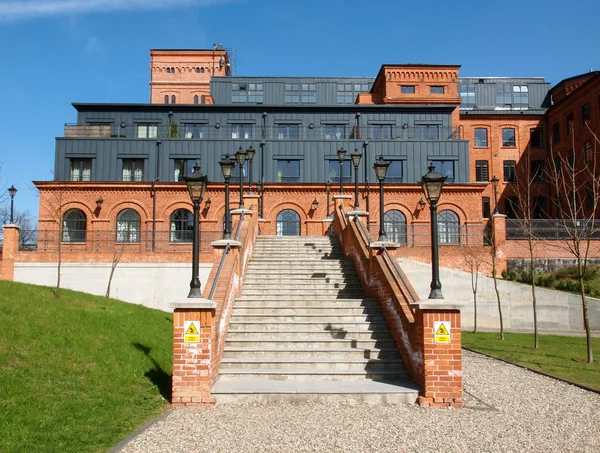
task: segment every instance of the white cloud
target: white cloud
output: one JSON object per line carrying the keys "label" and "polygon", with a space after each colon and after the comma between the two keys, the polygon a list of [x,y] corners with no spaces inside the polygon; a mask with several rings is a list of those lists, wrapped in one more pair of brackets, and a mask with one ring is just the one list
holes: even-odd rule
{"label": "white cloud", "polygon": [[96,12],[105,12],[129,10],[134,11],[175,8],[184,5],[205,6],[226,2],[226,0],[19,0],[0,0],[0,22],[4,22],[29,19],[48,16],[55,16],[67,14],[80,14]]}

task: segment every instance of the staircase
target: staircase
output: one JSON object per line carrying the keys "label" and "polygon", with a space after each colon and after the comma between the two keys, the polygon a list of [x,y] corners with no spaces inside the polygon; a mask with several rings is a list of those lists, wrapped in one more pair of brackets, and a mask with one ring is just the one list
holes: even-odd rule
{"label": "staircase", "polygon": [[235,303],[220,369],[220,376],[212,391],[218,403],[294,401],[356,401],[370,403],[414,403],[419,391],[407,378],[401,359],[375,299],[366,299],[351,262],[344,259],[338,239],[326,237],[281,237],[261,236],[257,238],[252,260],[249,264],[242,293]]}

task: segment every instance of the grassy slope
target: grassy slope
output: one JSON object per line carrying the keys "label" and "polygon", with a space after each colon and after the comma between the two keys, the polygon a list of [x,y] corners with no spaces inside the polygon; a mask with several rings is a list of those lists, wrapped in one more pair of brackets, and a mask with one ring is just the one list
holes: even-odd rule
{"label": "grassy slope", "polygon": [[107,450],[147,420],[165,409],[170,391],[172,316],[166,313],[101,297],[64,290],[57,299],[50,288],[0,281],[0,451],[93,452]]}
{"label": "grassy slope", "polygon": [[547,335],[541,335],[539,341],[540,346],[538,350],[533,349],[533,334],[525,334],[505,333],[505,341],[500,341],[498,333],[480,333],[462,332],[462,342],[463,346],[518,364],[594,388],[600,389],[600,338],[594,338],[592,344],[596,357],[596,362],[588,364],[586,360],[586,339],[582,337],[570,337]]}

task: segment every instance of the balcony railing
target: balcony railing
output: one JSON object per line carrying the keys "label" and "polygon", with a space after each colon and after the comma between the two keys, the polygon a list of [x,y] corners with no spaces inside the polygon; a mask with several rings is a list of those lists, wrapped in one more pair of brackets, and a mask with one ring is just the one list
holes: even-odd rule
{"label": "balcony railing", "polygon": [[[61,251],[94,252],[107,252],[111,253],[128,252],[192,252],[192,231],[160,231],[144,230],[140,231],[90,230],[64,231],[59,243],[60,233],[56,230],[21,230],[20,235],[26,234],[35,239],[28,243],[20,245],[20,250],[27,251],[57,251],[60,243]],[[200,230],[200,252],[209,252],[213,250],[211,242],[223,238],[223,231],[208,231]]]}
{"label": "balcony railing", "polygon": [[574,221],[566,219],[532,219],[528,221],[520,219],[506,219],[506,238],[510,240],[520,240],[527,239],[530,235],[533,239],[542,240],[568,240],[576,236],[582,239],[587,239],[600,240],[600,219],[583,219]]}
{"label": "balcony railing", "polygon": [[[490,232],[487,225],[455,225],[457,226],[443,227],[438,228],[438,237],[440,246],[448,245],[477,246],[490,245]],[[431,232],[429,224],[415,224],[399,225],[385,224],[385,228],[387,240],[410,246],[425,246],[429,247],[431,244]],[[377,241],[379,232],[379,224],[371,224],[367,225],[371,243]]]}
{"label": "balcony railing", "polygon": [[455,128],[433,125],[422,126],[392,125],[379,126],[371,125],[358,127],[351,125],[309,125],[292,124],[263,127],[259,124],[235,125],[218,123],[212,124],[176,124],[171,125],[143,124],[132,125],[108,124],[85,125],[65,124],[64,131],[64,136],[70,138],[113,138],[158,139],[177,139],[204,140],[208,139],[233,140],[237,139],[244,140],[343,140],[350,139],[365,140],[456,140],[461,139],[460,128]]}

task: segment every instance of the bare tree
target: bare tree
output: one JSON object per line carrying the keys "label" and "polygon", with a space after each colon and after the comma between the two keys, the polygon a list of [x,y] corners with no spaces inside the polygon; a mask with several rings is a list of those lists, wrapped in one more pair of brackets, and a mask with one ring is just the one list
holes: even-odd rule
{"label": "bare tree", "polygon": [[[43,194],[39,193],[43,201],[40,205],[40,217],[45,215],[55,223],[58,228],[56,240],[57,250],[57,282],[54,292],[56,296],[60,296],[61,275],[62,253],[62,244],[64,233],[63,210],[63,190],[59,188],[54,189],[46,189]],[[42,212],[42,208],[44,208],[44,212]]]}
{"label": "bare tree", "polygon": [[600,235],[599,226],[596,217],[599,208],[600,186],[600,179],[597,153],[600,142],[597,135],[585,124],[594,139],[585,143],[582,153],[575,152],[575,137],[571,135],[573,148],[567,156],[554,156],[551,148],[551,173],[556,196],[556,200],[559,216],[560,228],[559,233],[568,251],[575,259],[575,266],[579,287],[582,306],[583,321],[586,334],[588,364],[593,362],[593,355],[585,281],[589,271],[588,264],[592,247],[592,241],[596,242]]}
{"label": "bare tree", "polygon": [[517,176],[517,191],[518,209],[521,214],[521,218],[519,222],[521,230],[526,240],[529,257],[528,262],[528,274],[531,286],[534,334],[534,348],[539,349],[539,343],[537,313],[535,249],[539,244],[536,226],[536,218],[548,218],[545,206],[540,201],[545,198],[538,197],[540,184],[544,180],[547,175],[539,161],[532,163],[531,156],[531,147],[528,145],[523,159],[524,165],[521,172]]}
{"label": "bare tree", "polygon": [[474,309],[473,328],[473,333],[477,333],[477,299],[478,281],[480,268],[483,263],[482,258],[476,249],[469,247],[465,247],[463,252],[465,261],[470,271],[471,277],[471,286],[473,294],[473,305]]}
{"label": "bare tree", "polygon": [[111,270],[109,276],[106,293],[105,292],[105,297],[110,297],[111,286],[114,273],[117,267],[124,252],[125,244],[123,240],[121,247],[117,250],[114,251],[111,266]]}
{"label": "bare tree", "polygon": [[498,244],[499,240],[496,234],[495,227],[495,223],[496,222],[492,221],[492,237],[490,253],[491,254],[492,276],[494,283],[494,288],[496,296],[499,316],[500,328],[500,341],[505,339],[504,331],[504,327],[502,307],[501,302],[500,293],[498,289],[497,278],[497,266]]}
{"label": "bare tree", "polygon": [[[32,218],[29,211],[20,211],[14,210],[13,223],[20,227],[19,236],[19,247],[23,249],[34,246],[37,236],[37,232],[34,227]],[[10,219],[10,208],[2,207],[0,210],[0,221],[3,225],[9,223]]]}

